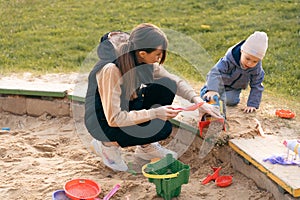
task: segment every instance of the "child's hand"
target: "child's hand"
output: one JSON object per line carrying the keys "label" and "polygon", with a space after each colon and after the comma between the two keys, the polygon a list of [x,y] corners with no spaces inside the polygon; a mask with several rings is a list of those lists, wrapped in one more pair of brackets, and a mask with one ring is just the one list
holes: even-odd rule
{"label": "child's hand", "polygon": [[219,98],[219,96],[218,92],[214,91],[208,91],[203,95],[203,99],[207,99],[208,101],[212,99],[213,99],[213,98],[216,94]]}
{"label": "child's hand", "polygon": [[249,113],[257,111],[256,110],[256,108],[255,107],[251,107],[247,106],[244,110],[245,113]]}

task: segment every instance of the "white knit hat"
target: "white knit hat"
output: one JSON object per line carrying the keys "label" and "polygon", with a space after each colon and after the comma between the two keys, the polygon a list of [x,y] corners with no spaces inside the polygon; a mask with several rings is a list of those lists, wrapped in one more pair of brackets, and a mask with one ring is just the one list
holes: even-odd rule
{"label": "white knit hat", "polygon": [[241,47],[241,50],[260,59],[263,59],[264,56],[268,47],[268,37],[266,33],[264,32],[255,31],[252,35],[249,36]]}

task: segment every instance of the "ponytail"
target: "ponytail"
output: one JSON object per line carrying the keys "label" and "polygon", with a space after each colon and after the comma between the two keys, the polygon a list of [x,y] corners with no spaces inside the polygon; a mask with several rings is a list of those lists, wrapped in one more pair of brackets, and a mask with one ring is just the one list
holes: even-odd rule
{"label": "ponytail", "polygon": [[121,72],[125,89],[125,98],[129,100],[133,99],[132,98],[133,93],[135,90],[136,80],[136,76],[134,68],[135,68],[135,51],[132,51],[132,42],[128,41],[128,42],[122,45],[120,49],[120,55],[118,58],[118,62],[119,68]]}
{"label": "ponytail", "polygon": [[165,61],[166,55],[166,50],[168,45],[168,41],[166,36],[157,26],[148,23],[144,23],[139,25],[133,29],[127,42],[121,46],[120,51],[120,55],[117,60],[117,63],[121,72],[123,80],[123,85],[125,89],[125,98],[129,100],[136,98],[136,88],[137,90],[139,80],[137,80],[137,76],[135,67],[138,64],[137,61],[136,53],[140,51],[145,51],[148,53],[155,51],[159,47],[161,47],[163,51],[162,57],[159,63],[161,64]]}

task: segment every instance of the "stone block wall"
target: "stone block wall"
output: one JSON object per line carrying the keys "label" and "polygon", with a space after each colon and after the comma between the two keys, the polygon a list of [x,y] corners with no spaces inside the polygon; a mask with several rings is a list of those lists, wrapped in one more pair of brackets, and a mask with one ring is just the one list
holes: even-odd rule
{"label": "stone block wall", "polygon": [[61,99],[53,98],[43,99],[39,97],[40,98],[26,96],[12,95],[5,95],[7,96],[2,95],[1,97],[0,95],[0,112],[8,112],[19,115],[23,115],[26,114],[32,116],[40,116],[46,113],[47,113],[53,116],[70,116],[71,111],[70,108],[70,101],[71,100],[59,98]]}

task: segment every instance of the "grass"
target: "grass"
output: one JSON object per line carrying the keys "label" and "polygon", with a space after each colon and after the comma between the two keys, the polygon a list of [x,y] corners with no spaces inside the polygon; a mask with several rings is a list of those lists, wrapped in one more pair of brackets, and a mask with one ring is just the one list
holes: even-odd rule
{"label": "grass", "polygon": [[[148,22],[155,24],[165,30],[171,30],[184,36],[183,40],[179,42],[177,47],[172,46],[172,38],[169,38],[172,51],[167,59],[166,67],[187,79],[202,82],[207,72],[219,58],[223,56],[229,47],[246,38],[256,30],[267,31],[269,38],[269,48],[263,63],[266,74],[264,83],[266,90],[294,97],[299,100],[300,92],[299,45],[299,18],[300,10],[299,1],[295,0],[273,1],[259,1],[231,0],[227,1],[213,0],[193,1],[195,0],[153,1],[107,1],[91,0],[85,1],[65,0],[54,0],[44,1],[32,0],[28,1],[22,0],[2,0],[0,4],[0,15],[1,19],[0,34],[0,74],[31,72],[36,74],[53,73],[64,73],[80,71],[87,57],[97,46],[100,36],[109,31],[118,29],[129,31],[139,23]],[[183,48],[186,38],[192,42]]]}

